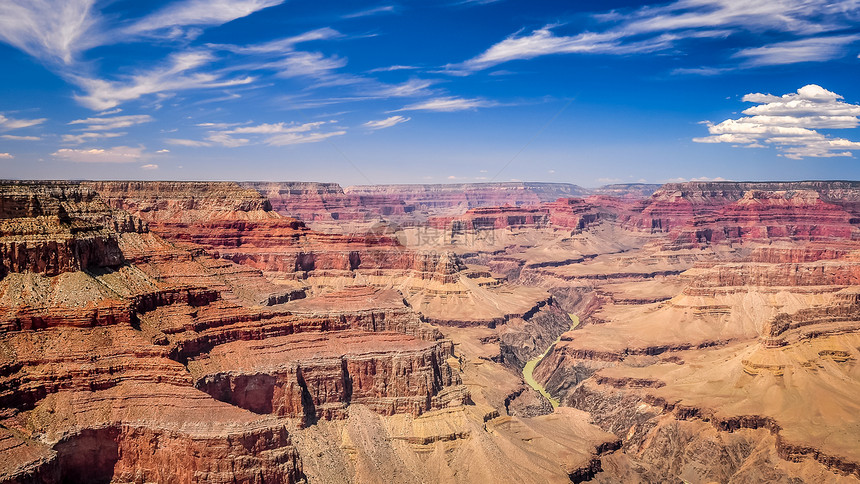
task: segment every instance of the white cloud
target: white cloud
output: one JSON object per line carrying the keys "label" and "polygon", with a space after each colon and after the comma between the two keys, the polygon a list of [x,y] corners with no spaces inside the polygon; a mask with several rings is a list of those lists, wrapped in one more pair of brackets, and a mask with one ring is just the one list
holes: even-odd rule
{"label": "white cloud", "polygon": [[25,1],[3,0],[0,4],[0,39],[43,61],[68,65],[72,63],[76,54],[85,49],[98,44],[101,38],[96,29],[100,18],[92,12],[96,0],[29,0]]}
{"label": "white cloud", "polygon": [[156,170],[160,167],[159,166],[158,164],[145,164],[140,167],[140,168],[144,170]]}
{"label": "white cloud", "polygon": [[285,0],[186,0],[173,3],[162,9],[150,15],[143,18],[125,29],[126,34],[147,34],[169,29],[168,34],[172,37],[180,37],[185,33],[179,28],[189,26],[201,26],[220,25],[239,18],[245,17],[265,8],[281,4]]}
{"label": "white cloud", "polygon": [[411,118],[398,115],[395,115],[382,120],[371,121],[365,122],[362,126],[369,129],[375,130],[387,128],[409,121]]}
{"label": "white cloud", "polygon": [[369,70],[368,73],[385,72],[389,72],[403,70],[413,70],[418,69],[418,67],[405,65],[392,65],[392,66],[376,68]]}
{"label": "white cloud", "polygon": [[597,179],[597,182],[606,184],[617,183],[621,182],[622,180],[618,178],[601,177]]}
{"label": "white cloud", "polygon": [[75,135],[69,134],[62,135],[62,142],[64,143],[81,144],[89,141],[93,141],[98,139],[113,138],[123,136],[127,134],[122,132],[117,133],[103,132],[87,132]]}
{"label": "white cloud", "polygon": [[[621,54],[662,50],[677,47],[680,42],[691,39],[725,37],[738,32],[749,32],[757,35],[766,32],[782,32],[801,37],[795,45],[776,45],[742,51],[739,56],[751,58],[750,64],[802,62],[813,55],[835,57],[843,55],[841,46],[852,41],[849,36],[831,37],[818,37],[825,33],[838,31],[856,25],[860,5],[857,1],[833,2],[826,0],[784,0],[769,2],[747,2],[736,0],[677,0],[668,4],[613,11],[591,16],[595,22],[593,30],[566,35],[559,35],[552,31],[560,26],[549,25],[526,34],[518,32],[492,46],[481,54],[458,65],[448,66],[451,73],[466,74],[517,59],[529,59],[545,55],[570,53]],[[689,73],[708,74],[712,72],[700,71]]]}
{"label": "white cloud", "polygon": [[229,134],[270,134],[285,133],[306,132],[317,128],[327,123],[326,121],[320,121],[301,124],[293,123],[284,123],[284,122],[269,124],[265,123],[255,126],[239,127],[225,132]]}
{"label": "white cloud", "polygon": [[9,140],[18,141],[37,141],[42,139],[38,136],[28,136],[6,135],[0,135],[0,138]]}
{"label": "white cloud", "polygon": [[161,149],[156,151],[157,154],[163,154],[168,153],[171,151],[167,149]]}
{"label": "white cloud", "polygon": [[393,112],[402,111],[416,111],[418,110],[444,112],[450,112],[497,106],[499,103],[479,98],[471,98],[473,99],[454,97],[440,97],[408,105]]}
{"label": "white cloud", "polygon": [[19,129],[33,126],[41,124],[45,122],[47,118],[31,119],[17,119],[9,118],[1,114],[0,115],[0,130],[6,130]]}
{"label": "white cloud", "polygon": [[341,17],[347,19],[363,17],[381,14],[391,13],[395,12],[395,6],[380,6],[355,12],[350,14],[344,15]]}
{"label": "white cloud", "polygon": [[191,147],[204,147],[211,146],[211,143],[203,141],[187,139],[181,139],[172,138],[163,140],[167,143],[173,145]]}
{"label": "white cloud", "polygon": [[[263,143],[272,146],[280,146],[307,143],[319,142],[331,137],[343,135],[347,131],[320,132],[319,128],[335,121],[319,121],[304,123],[267,123],[251,126],[232,127],[232,129],[210,130],[205,140],[175,139],[166,139],[165,142],[175,145],[191,147],[199,147],[222,146],[232,148],[246,145]],[[220,127],[229,125],[217,123],[203,123],[198,126],[207,127]],[[233,135],[250,135],[251,137],[238,138]]]}
{"label": "white cloud", "polygon": [[12,154],[3,152],[5,153],[0,153],[0,159],[13,159],[14,157]]}
{"label": "white cloud", "polygon": [[812,38],[776,43],[760,47],[743,49],[733,56],[737,57],[746,58],[745,66],[758,66],[788,64],[803,62],[822,62],[845,56],[849,44],[860,40],[860,35],[843,35],[837,36]]}
{"label": "white cloud", "polygon": [[366,95],[378,98],[407,97],[429,95],[433,92],[428,89],[435,81],[419,79],[411,79],[403,83],[391,85],[383,84],[367,90]]}
{"label": "white cloud", "polygon": [[346,59],[335,56],[328,57],[318,52],[311,52],[297,51],[288,54],[281,60],[275,61],[262,66],[276,71],[278,76],[287,78],[298,77],[314,77],[319,78],[330,74],[335,70],[345,66],[348,63]]}
{"label": "white cloud", "polygon": [[860,105],[845,103],[842,96],[811,83],[793,93],[777,96],[753,92],[744,96],[742,100],[758,104],[743,111],[746,117],[725,120],[719,124],[707,123],[710,136],[692,139],[700,143],[729,143],[746,147],[756,147],[774,146],[787,158],[851,156],[851,150],[860,150],[860,143],[840,138],[833,138],[818,132],[814,129],[855,129],[860,123]]}
{"label": "white cloud", "polygon": [[244,46],[228,44],[207,44],[208,47],[240,54],[281,54],[294,50],[295,45],[300,43],[319,40],[327,40],[342,37],[341,33],[329,27],[319,28],[299,35],[262,43]]}
{"label": "white cloud", "polygon": [[209,135],[206,140],[212,143],[231,148],[242,146],[247,144],[251,141],[246,138],[233,138],[229,133],[223,132],[217,132]]}
{"label": "white cloud", "polygon": [[171,55],[168,65],[131,76],[125,81],[108,81],[100,79],[81,77],[73,77],[73,81],[87,93],[75,97],[80,103],[94,110],[106,110],[128,101],[137,99],[146,95],[182,90],[212,88],[247,84],[253,81],[251,77],[224,79],[213,73],[197,72],[188,72],[199,68],[213,61],[215,57],[208,51],[189,51]]}
{"label": "white cloud", "polygon": [[459,66],[449,66],[455,71],[462,69],[468,72],[485,69],[509,61],[523,59],[530,59],[545,55],[567,53],[586,53],[609,52],[620,47],[617,41],[621,36],[613,33],[585,33],[572,36],[556,36],[551,30],[552,26],[546,26],[527,35],[519,35],[515,34],[492,46],[483,53]]}
{"label": "white cloud", "polygon": [[272,136],[266,140],[266,144],[273,146],[280,146],[320,142],[329,138],[346,134],[345,130],[338,130],[340,131],[326,132],[316,132],[307,134],[295,133],[289,133]]}
{"label": "white cloud", "polygon": [[53,153],[52,156],[65,161],[84,163],[127,163],[139,161],[145,157],[142,147],[138,147],[119,146],[114,148],[104,149],[99,148],[87,149],[70,149],[66,148],[60,149]]}
{"label": "white cloud", "polygon": [[84,129],[95,131],[111,130],[130,127],[139,124],[150,122],[155,119],[148,115],[128,115],[126,116],[104,117],[94,117],[83,119],[74,120],[68,123],[69,125],[84,124],[89,125]]}

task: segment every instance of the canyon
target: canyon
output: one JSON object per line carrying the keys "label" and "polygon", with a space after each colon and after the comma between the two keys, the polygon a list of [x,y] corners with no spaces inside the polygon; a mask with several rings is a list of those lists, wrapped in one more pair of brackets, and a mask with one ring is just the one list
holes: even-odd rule
{"label": "canyon", "polygon": [[[5,181],[0,189],[0,483],[119,482],[784,482],[858,482],[860,473],[860,181],[705,182],[612,185],[592,190],[564,183],[504,183],[352,186],[307,182]],[[554,403],[523,381],[523,369],[530,360],[530,373]]]}

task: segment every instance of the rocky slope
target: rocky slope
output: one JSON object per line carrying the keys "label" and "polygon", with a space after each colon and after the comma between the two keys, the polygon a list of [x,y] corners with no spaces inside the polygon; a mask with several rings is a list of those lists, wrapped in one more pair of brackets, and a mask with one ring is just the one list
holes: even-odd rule
{"label": "rocky slope", "polygon": [[[387,452],[386,465],[404,481],[504,479],[514,472],[524,481],[544,482],[591,474],[618,439],[587,423],[587,415],[574,411],[527,421],[507,413],[534,414],[535,397],[528,398],[511,369],[566,328],[565,318],[545,291],[510,287],[482,269],[467,269],[455,255],[413,252],[386,238],[357,238],[312,232],[300,222],[277,215],[259,194],[230,183],[94,182],[83,185],[46,183],[15,184],[3,220],[26,225],[44,216],[30,207],[47,206],[55,199],[70,217],[58,216],[52,230],[73,243],[95,231],[112,245],[95,246],[110,253],[55,270],[39,257],[51,257],[49,250],[32,253],[37,265],[18,265],[0,277],[0,453],[0,482],[297,482],[305,480],[372,480],[380,454]],[[502,336],[480,344],[496,347],[496,360],[487,360],[512,386],[486,390],[463,381],[469,359],[426,320],[453,328],[462,325]],[[539,465],[524,473],[511,467],[492,468],[486,456],[517,453],[523,463],[537,452]],[[429,451],[455,457],[442,467],[420,464]],[[317,436],[346,438],[338,447],[331,439],[322,451]],[[0,242],[22,238],[21,230],[0,233]],[[445,301],[462,306],[462,312],[445,313]],[[384,448],[374,444],[385,434],[392,440]],[[511,392],[521,396],[516,403],[504,403]],[[534,434],[549,437],[535,446]],[[70,206],[80,197],[87,206]],[[550,429],[568,429],[575,437]]]}
{"label": "rocky slope", "polygon": [[[855,182],[695,183],[665,185],[646,198],[652,187],[622,184],[585,197],[573,186],[557,184],[500,184],[351,187],[311,183],[139,182],[5,182],[0,185],[0,477],[0,482],[697,482],[856,482],[860,477],[857,409],[860,314],[860,184]],[[557,409],[524,382],[521,368],[546,350],[533,375],[562,404]],[[582,321],[574,330],[569,312]]]}

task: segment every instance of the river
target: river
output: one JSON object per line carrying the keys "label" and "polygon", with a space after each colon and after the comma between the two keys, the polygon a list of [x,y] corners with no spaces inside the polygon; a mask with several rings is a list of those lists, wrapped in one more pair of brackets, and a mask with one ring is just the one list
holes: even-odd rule
{"label": "river", "polygon": [[[523,379],[528,385],[537,391],[543,396],[552,404],[553,408],[557,408],[560,403],[557,399],[553,398],[541,384],[534,379],[533,374],[534,370],[539,362],[545,357],[556,343],[561,339],[561,334],[542,354],[541,354],[527,362],[523,370]],[[575,315],[569,314],[572,323],[570,330],[574,329],[579,323],[579,318]]]}

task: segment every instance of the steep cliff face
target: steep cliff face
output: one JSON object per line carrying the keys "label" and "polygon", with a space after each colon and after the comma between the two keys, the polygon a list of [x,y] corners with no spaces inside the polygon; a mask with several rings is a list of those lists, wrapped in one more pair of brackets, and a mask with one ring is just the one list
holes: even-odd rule
{"label": "steep cliff face", "polygon": [[744,193],[742,198],[723,207],[714,214],[701,216],[682,228],[678,228],[673,236],[675,244],[692,244],[748,241],[753,240],[786,240],[790,241],[851,239],[860,237],[857,218],[837,204],[824,202],[818,192],[810,190],[788,191],[766,191],[752,190]]}
{"label": "steep cliff face", "polygon": [[253,411],[300,418],[306,422],[314,422],[318,419],[346,418],[349,404],[362,404],[383,415],[406,413],[417,416],[427,411],[469,402],[468,394],[446,361],[453,356],[453,348],[450,342],[427,341],[396,333],[337,332],[329,336],[305,334],[268,338],[261,342],[238,341],[219,346],[204,357],[193,360],[189,364],[196,386],[216,398]]}
{"label": "steep cliff face", "polygon": [[263,219],[275,217],[270,202],[253,189],[245,188],[234,182],[148,182],[126,181],[105,181],[103,182],[82,182],[82,186],[89,188],[98,194],[101,199],[112,208],[129,212],[152,224],[188,223],[197,221]]}
{"label": "steep cliff face", "polygon": [[[303,478],[301,461],[287,431],[298,423],[344,416],[350,405],[361,404],[386,415],[404,413],[414,414],[470,401],[449,362],[454,347],[421,322],[396,292],[361,288],[285,306],[281,303],[304,296],[304,291],[289,284],[285,289],[265,279],[260,271],[208,256],[199,248],[182,248],[148,231],[143,223],[107,223],[134,219],[107,206],[92,189],[72,184],[17,184],[3,191],[5,222],[2,238],[32,235],[17,228],[41,223],[45,217],[55,217],[71,248],[96,232],[111,245],[94,245],[95,257],[59,271],[41,270],[54,265],[19,266],[0,280],[0,441],[4,447],[0,474],[2,482],[172,481],[177,482],[297,482]],[[225,226],[238,228],[244,220],[272,218],[285,231],[302,230],[300,223],[269,215],[267,203],[256,196],[221,204],[225,211],[213,205],[236,195],[235,188],[213,194],[183,197],[184,189],[168,184],[129,186],[109,184],[101,188],[145,191],[146,197],[110,200],[114,206],[126,206],[147,215],[163,234],[182,225],[233,217]],[[305,389],[296,396],[286,390],[263,412],[246,386],[242,397],[221,398],[246,379],[259,386],[265,372],[279,376],[281,387]],[[210,365],[236,353],[260,366],[248,369],[246,376]],[[199,379],[193,375],[203,360],[213,370]],[[330,385],[344,389],[340,393],[327,390]],[[222,403],[195,385],[228,402]],[[296,351],[271,351],[288,346]],[[216,233],[211,240],[226,240]],[[266,303],[280,308],[263,309]]]}
{"label": "steep cliff face", "polygon": [[374,220],[380,218],[402,218],[412,213],[415,207],[396,197],[386,195],[346,194],[339,185],[330,183],[286,182],[244,182],[239,185],[256,190],[270,201],[274,210],[286,216],[310,222],[315,221],[353,221]]}
{"label": "steep cliff face", "polygon": [[[654,193],[629,220],[628,226],[659,232],[692,230],[692,235],[686,233],[683,238],[728,240],[746,238],[789,237],[795,235],[801,238],[813,238],[819,236],[846,237],[859,222],[857,209],[860,196],[860,182],[691,182],[679,184],[666,184]],[[825,226],[834,224],[840,227],[831,229],[817,227],[811,221],[814,216],[821,216]],[[703,228],[696,232],[698,226]]]}
{"label": "steep cliff face", "polygon": [[80,271],[92,267],[117,266],[123,262],[122,255],[117,246],[116,234],[123,232],[144,232],[148,229],[141,221],[123,212],[112,212],[92,190],[70,183],[14,182],[2,182],[0,186],[0,277],[10,273],[30,272],[54,276],[66,272]]}
{"label": "steep cliff face", "polygon": [[559,198],[581,196],[588,194],[586,190],[575,185],[560,183],[477,183],[473,184],[385,185],[350,186],[343,191],[350,195],[383,195],[401,200],[421,211],[437,211],[441,210],[454,212],[485,206],[501,206],[508,205],[515,206],[538,205],[543,202],[550,202]]}
{"label": "steep cliff face", "polygon": [[599,217],[598,208],[581,199],[571,198],[565,198],[534,206],[506,206],[473,208],[458,216],[440,217],[432,217],[427,221],[430,226],[439,229],[450,231],[453,238],[462,233],[516,228],[523,229],[555,228],[581,230],[597,222]]}

